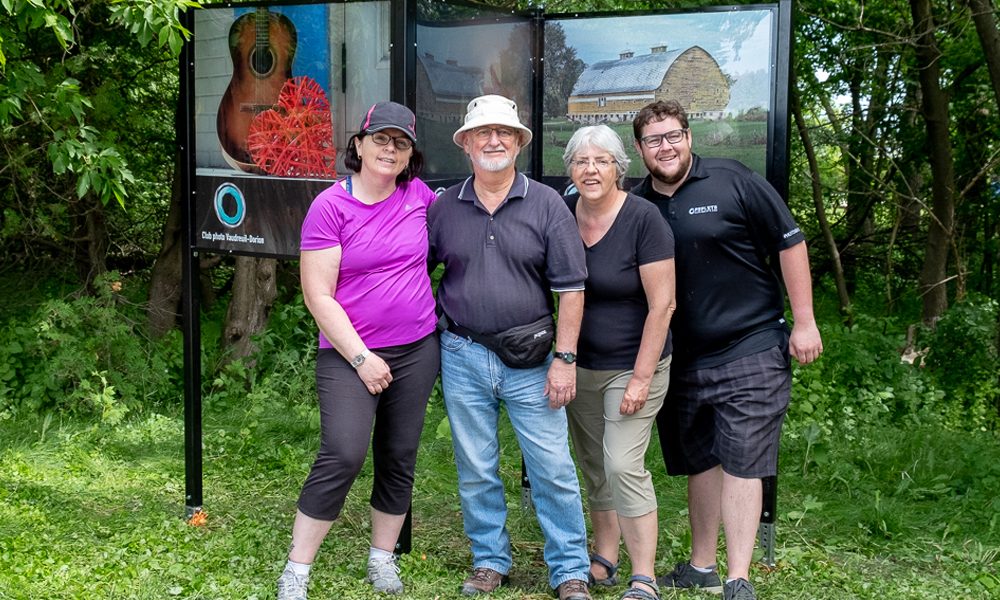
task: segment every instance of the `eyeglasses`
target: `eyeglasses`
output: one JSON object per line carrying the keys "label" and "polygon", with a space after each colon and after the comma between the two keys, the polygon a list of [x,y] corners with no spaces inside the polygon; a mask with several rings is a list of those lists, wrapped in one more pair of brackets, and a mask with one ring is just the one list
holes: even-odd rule
{"label": "eyeglasses", "polygon": [[571,167],[575,169],[585,169],[592,165],[597,169],[602,171],[607,169],[618,162],[607,158],[589,159],[575,159],[570,161]]}
{"label": "eyeglasses", "polygon": [[688,131],[687,127],[669,131],[665,133],[642,137],[640,141],[643,146],[647,148],[657,148],[661,146],[663,140],[665,140],[670,144],[676,144],[681,142],[685,137]]}
{"label": "eyeglasses", "polygon": [[411,139],[405,136],[394,137],[382,132],[376,132],[370,135],[371,140],[376,144],[380,146],[387,146],[391,141],[397,150],[403,151],[411,149],[413,147],[413,143]]}
{"label": "eyeglasses", "polygon": [[515,137],[516,133],[513,129],[502,127],[480,127],[473,130],[473,134],[478,141],[485,141],[491,138],[494,131],[500,141],[507,142]]}

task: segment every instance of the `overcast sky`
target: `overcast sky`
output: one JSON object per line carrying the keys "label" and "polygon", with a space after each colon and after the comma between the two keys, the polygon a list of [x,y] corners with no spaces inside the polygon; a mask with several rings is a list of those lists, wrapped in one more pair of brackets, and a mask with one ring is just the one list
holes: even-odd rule
{"label": "overcast sky", "polygon": [[[576,48],[578,56],[589,65],[602,60],[617,59],[622,51],[629,49],[637,55],[648,54],[651,47],[666,44],[669,49],[679,49],[697,45],[709,52],[719,63],[724,72],[735,75],[768,68],[772,16],[770,11],[763,10],[651,15],[614,18],[567,20],[561,22],[567,38],[567,44]],[[728,22],[731,27],[741,22],[747,24],[752,33],[736,48],[732,40],[722,40],[719,33]]]}
{"label": "overcast sky", "polygon": [[[715,58],[724,72],[734,76],[768,68],[771,42],[772,12],[767,10],[728,11],[559,20],[567,36],[567,44],[576,48],[578,56],[589,65],[602,60],[617,59],[622,51],[629,49],[637,55],[648,54],[651,47],[666,44],[669,50],[699,45]],[[499,61],[500,53],[508,46],[510,33],[515,25],[509,22],[500,24],[468,25],[457,27],[417,27],[418,53],[431,52],[437,61],[455,60],[461,65],[485,68]],[[746,30],[750,34],[737,46],[732,39],[722,39],[723,28],[731,30]]]}

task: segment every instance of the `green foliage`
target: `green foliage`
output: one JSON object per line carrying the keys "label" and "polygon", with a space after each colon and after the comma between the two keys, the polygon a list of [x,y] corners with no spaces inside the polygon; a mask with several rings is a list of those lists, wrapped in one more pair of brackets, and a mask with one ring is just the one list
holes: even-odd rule
{"label": "green foliage", "polygon": [[[178,405],[134,410],[116,426],[94,426],[90,420],[24,413],[0,424],[0,481],[0,596],[4,598],[270,599],[287,552],[297,496],[318,442],[318,411],[314,403],[291,403],[257,395],[235,402],[205,402],[204,455],[206,526],[193,528],[184,522],[183,418]],[[793,439],[784,445],[779,485],[776,570],[752,567],[751,575],[762,597],[798,600],[996,598],[1000,545],[1000,502],[994,496],[1000,481],[1000,440],[983,432],[957,434],[933,428],[898,429],[887,426],[862,430],[855,441],[840,440],[829,448],[831,460],[803,477],[794,466],[802,461],[804,445]],[[468,571],[470,555],[462,524],[450,441],[436,439],[433,424],[444,414],[440,403],[432,402],[420,448],[413,501],[413,551],[400,562],[408,599],[460,599],[459,584]],[[373,467],[368,461],[325,541],[313,567],[309,598],[361,600],[372,596],[363,580],[370,530],[369,494]],[[508,522],[514,554],[513,585],[492,595],[496,600],[542,600],[550,597],[541,534],[532,513],[518,509],[520,459],[513,433],[504,419],[501,428],[501,476],[508,490]],[[658,574],[689,555],[690,545],[683,480],[664,476],[655,436],[646,459],[659,497]],[[706,600],[719,597],[690,591],[662,597]],[[622,588],[595,593],[595,600],[611,600],[621,594]]]}
{"label": "green foliage", "polygon": [[[158,237],[134,232],[135,228],[158,228],[161,205],[155,196],[168,195],[174,141],[173,116],[177,71],[175,58],[189,32],[180,23],[181,12],[198,5],[188,0],[99,0],[82,4],[59,0],[1,0],[0,5],[0,52],[5,57],[0,86],[0,152],[6,158],[0,172],[0,246],[10,261],[37,258],[41,255],[76,255],[82,274],[106,271],[105,252],[155,254],[155,248],[140,248],[134,241],[157,243]],[[118,209],[109,219],[103,213],[109,203]],[[122,219],[126,206],[133,212]]]}
{"label": "green foliage", "polygon": [[207,401],[241,404],[250,398],[262,401],[314,404],[315,400],[315,388],[314,373],[318,331],[299,293],[288,302],[276,306],[270,316],[267,328],[253,338],[258,350],[253,356],[226,364],[213,377],[205,391]]}
{"label": "green foliage", "polygon": [[169,49],[172,55],[179,55],[184,41],[190,38],[191,33],[179,23],[179,14],[193,8],[198,8],[200,3],[189,0],[163,0],[155,2],[130,0],[113,0],[110,9],[112,19],[128,28],[129,32],[136,36],[140,46],[147,46],[154,42],[156,47]]}
{"label": "green foliage", "polygon": [[991,426],[997,422],[1000,408],[1000,356],[998,352],[998,320],[1000,316],[1000,304],[993,299],[975,295],[952,307],[936,323],[933,331],[923,337],[921,341],[928,348],[925,364],[934,381],[955,400],[949,407],[952,421],[965,422],[967,427]]}
{"label": "green foliage", "polygon": [[123,281],[117,273],[112,272],[96,281],[96,296],[48,300],[27,316],[8,321],[0,329],[0,411],[12,415],[50,410],[66,413],[94,415],[111,424],[119,422],[130,409],[175,397],[181,367],[179,336],[174,334],[161,341],[154,341],[144,336],[142,307],[133,303],[122,293]]}
{"label": "green foliage", "polygon": [[858,313],[853,326],[838,325],[823,327],[824,353],[819,361],[806,367],[798,367],[794,370],[792,401],[789,412],[789,428],[792,436],[802,435],[814,442],[821,439],[853,438],[860,428],[877,425],[945,422],[956,427],[962,427],[962,421],[947,421],[947,399],[945,393],[936,387],[920,369],[901,361],[900,352],[904,344],[904,336],[892,318],[875,318]]}

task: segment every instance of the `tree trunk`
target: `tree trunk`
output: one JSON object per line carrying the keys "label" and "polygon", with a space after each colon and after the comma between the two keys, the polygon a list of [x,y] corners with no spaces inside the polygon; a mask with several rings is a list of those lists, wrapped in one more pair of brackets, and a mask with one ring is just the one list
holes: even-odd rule
{"label": "tree trunk", "polygon": [[984,58],[987,65],[998,105],[1000,108],[1000,38],[992,0],[967,0],[983,51]]}
{"label": "tree trunk", "polygon": [[180,186],[181,152],[176,155],[169,213],[163,228],[160,250],[153,266],[149,291],[147,314],[148,324],[151,335],[158,338],[164,335],[175,326],[180,315],[179,305],[182,294],[182,259],[183,255],[182,232],[182,193]]}
{"label": "tree trunk", "polygon": [[226,317],[222,342],[227,351],[227,361],[250,356],[256,349],[251,337],[262,330],[267,322],[270,310],[277,295],[276,278],[277,259],[240,256],[236,258],[232,294]]}
{"label": "tree trunk", "polygon": [[74,259],[78,277],[86,290],[92,290],[92,286],[96,278],[107,271],[107,253],[109,245],[109,236],[102,203],[89,194],[73,203],[73,207],[81,211],[75,214],[76,228]]}
{"label": "tree trunk", "polygon": [[791,107],[807,158],[809,166],[813,199],[818,223],[830,254],[840,305],[841,313],[846,316],[850,325],[850,298],[847,288],[845,276],[838,248],[827,218],[824,204],[817,159],[807,127],[802,114],[799,93],[792,75],[793,79],[791,83]]}
{"label": "tree trunk", "polygon": [[948,98],[940,84],[940,64],[941,54],[934,37],[935,25],[931,11],[930,0],[910,0],[916,38],[916,60],[922,94],[921,111],[927,126],[928,155],[932,174],[932,208],[924,261],[919,280],[923,303],[922,318],[925,323],[933,324],[948,307],[946,280],[947,263],[953,232],[955,200],[954,166],[949,131],[949,115]]}

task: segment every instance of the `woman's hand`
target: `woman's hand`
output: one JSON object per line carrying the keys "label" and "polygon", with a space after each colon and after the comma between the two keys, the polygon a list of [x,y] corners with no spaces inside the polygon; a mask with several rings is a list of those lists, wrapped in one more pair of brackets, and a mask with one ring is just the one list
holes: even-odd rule
{"label": "woman's hand", "polygon": [[363,364],[359,366],[356,370],[359,377],[366,386],[370,394],[376,395],[386,390],[393,379],[390,369],[385,361],[372,351],[366,358]]}
{"label": "woman's hand", "polygon": [[648,397],[650,381],[641,381],[634,376],[632,376],[626,386],[622,401],[620,407],[620,414],[625,415],[631,415],[642,409],[646,402]]}

